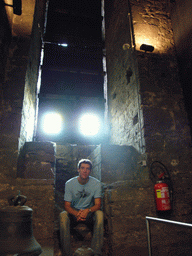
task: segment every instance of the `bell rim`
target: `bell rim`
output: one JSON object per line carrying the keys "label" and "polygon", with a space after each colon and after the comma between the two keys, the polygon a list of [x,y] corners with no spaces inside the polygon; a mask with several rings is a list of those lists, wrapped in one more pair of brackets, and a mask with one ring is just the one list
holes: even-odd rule
{"label": "bell rim", "polygon": [[32,212],[33,211],[30,207],[23,205],[25,206],[21,206],[17,205],[19,206],[7,206],[3,208],[0,209],[0,212],[9,212],[7,211],[11,212],[15,212],[22,211]]}

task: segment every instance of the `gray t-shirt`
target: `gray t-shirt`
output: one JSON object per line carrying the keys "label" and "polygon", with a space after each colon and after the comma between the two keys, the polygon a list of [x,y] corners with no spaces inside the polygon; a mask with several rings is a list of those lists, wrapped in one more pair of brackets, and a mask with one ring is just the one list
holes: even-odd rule
{"label": "gray t-shirt", "polygon": [[95,178],[91,176],[89,176],[89,180],[85,185],[81,185],[78,181],[78,176],[67,181],[65,185],[65,191],[64,200],[70,202],[72,207],[78,209],[78,210],[83,209],[89,208],[93,206],[94,204],[94,199],[97,198],[101,198],[101,182]]}

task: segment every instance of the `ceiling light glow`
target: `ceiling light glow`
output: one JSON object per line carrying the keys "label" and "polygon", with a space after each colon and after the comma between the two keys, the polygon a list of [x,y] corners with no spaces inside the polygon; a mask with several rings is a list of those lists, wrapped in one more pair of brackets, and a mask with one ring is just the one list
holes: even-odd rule
{"label": "ceiling light glow", "polygon": [[62,126],[62,118],[60,114],[52,112],[53,113],[49,113],[45,114],[43,119],[42,126],[43,131],[47,134],[57,134],[61,132]]}
{"label": "ceiling light glow", "polygon": [[83,135],[88,136],[93,136],[97,134],[99,132],[100,126],[101,125],[100,122],[99,118],[96,115],[92,114],[86,114],[82,116],[80,120],[80,130]]}

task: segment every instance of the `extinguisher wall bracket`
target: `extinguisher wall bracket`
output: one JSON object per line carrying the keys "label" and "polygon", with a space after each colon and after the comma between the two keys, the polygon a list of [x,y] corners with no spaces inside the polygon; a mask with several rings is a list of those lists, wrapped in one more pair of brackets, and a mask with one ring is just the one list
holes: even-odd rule
{"label": "extinguisher wall bracket", "polygon": [[154,161],[151,165],[150,170],[150,177],[153,183],[156,184],[157,184],[159,180],[162,183],[166,183],[168,187],[170,196],[171,207],[172,209],[173,201],[173,189],[171,177],[169,172],[165,165],[158,161]]}

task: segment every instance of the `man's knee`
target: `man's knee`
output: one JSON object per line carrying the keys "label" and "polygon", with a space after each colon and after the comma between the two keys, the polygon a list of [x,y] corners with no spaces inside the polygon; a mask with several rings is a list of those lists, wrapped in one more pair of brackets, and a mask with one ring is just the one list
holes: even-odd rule
{"label": "man's knee", "polygon": [[95,219],[98,224],[103,224],[104,215],[103,212],[104,211],[98,210],[95,212]]}
{"label": "man's knee", "polygon": [[69,219],[67,211],[62,211],[64,212],[61,212],[59,216],[60,220],[60,224],[63,224],[67,222],[68,220],[69,222]]}

